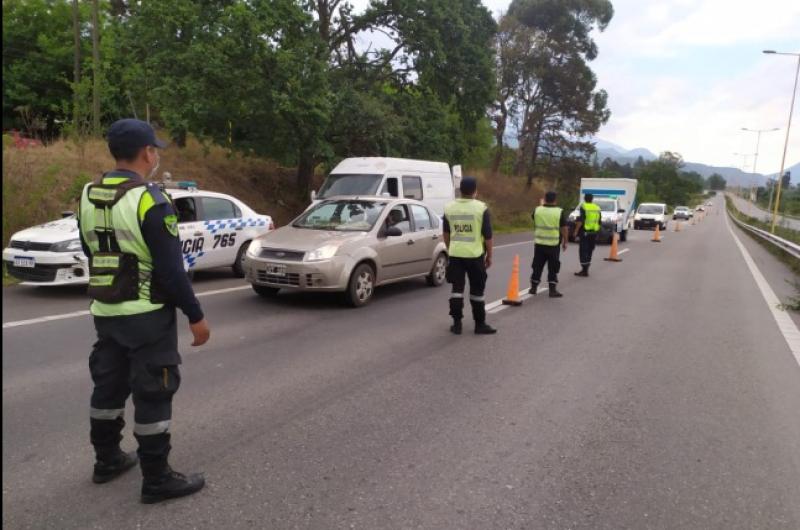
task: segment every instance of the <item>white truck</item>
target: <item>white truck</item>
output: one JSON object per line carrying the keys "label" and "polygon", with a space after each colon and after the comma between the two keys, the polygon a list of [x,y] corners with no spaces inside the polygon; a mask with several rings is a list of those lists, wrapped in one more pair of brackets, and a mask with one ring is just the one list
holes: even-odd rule
{"label": "white truck", "polygon": [[461,166],[455,166],[451,169],[447,163],[397,158],[365,157],[361,158],[349,158],[342,161],[332,170],[323,183],[319,191],[311,193],[312,205],[320,200],[338,196],[381,196],[414,199],[423,202],[435,211],[440,217],[444,215],[444,206],[455,198],[455,190],[459,188],[461,177]]}
{"label": "white truck", "polygon": [[626,241],[628,231],[631,227],[636,209],[636,194],[638,181],[634,179],[616,178],[582,178],[580,185],[579,204],[569,216],[570,238],[572,239],[574,225],[580,214],[580,206],[583,202],[584,194],[591,193],[594,197],[594,202],[601,208],[601,228],[599,238],[610,242],[614,233],[619,234],[620,241]]}

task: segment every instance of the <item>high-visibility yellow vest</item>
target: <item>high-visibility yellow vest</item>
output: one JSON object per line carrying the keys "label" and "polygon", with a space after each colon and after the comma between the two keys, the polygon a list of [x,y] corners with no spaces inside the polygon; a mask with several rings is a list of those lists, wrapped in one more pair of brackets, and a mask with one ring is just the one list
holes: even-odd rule
{"label": "high-visibility yellow vest", "polygon": [[[90,268],[102,270],[114,266],[117,262],[114,257],[101,255],[109,250],[101,248],[100,237],[109,237],[113,233],[121,253],[133,255],[138,259],[138,297],[134,300],[129,300],[117,303],[105,303],[96,299],[91,302],[90,311],[92,315],[100,317],[134,315],[161,309],[165,304],[153,301],[151,290],[151,278],[153,270],[153,258],[141,232],[141,224],[146,214],[156,203],[145,182],[129,189],[110,207],[100,207],[89,199],[113,199],[118,192],[117,187],[129,181],[127,177],[112,174],[103,177],[99,186],[89,184],[85,186],[81,198],[79,216],[81,234],[92,254]],[[112,281],[109,275],[98,274],[90,276],[90,287],[107,285]]]}
{"label": "high-visibility yellow vest", "polygon": [[484,254],[484,239],[482,233],[483,216],[487,208],[486,203],[473,199],[458,199],[445,207],[445,216],[448,221],[450,229],[450,238],[449,253],[450,257],[471,258],[478,258]]}
{"label": "high-visibility yellow vest", "polygon": [[562,208],[558,207],[548,207],[540,206],[535,209],[534,214],[534,241],[536,245],[551,246],[557,246],[560,241],[560,221],[562,213]]}
{"label": "high-visibility yellow vest", "polygon": [[600,207],[593,203],[584,203],[581,207],[585,213],[585,220],[583,228],[585,232],[590,233],[599,232],[600,228],[601,215],[601,211]]}

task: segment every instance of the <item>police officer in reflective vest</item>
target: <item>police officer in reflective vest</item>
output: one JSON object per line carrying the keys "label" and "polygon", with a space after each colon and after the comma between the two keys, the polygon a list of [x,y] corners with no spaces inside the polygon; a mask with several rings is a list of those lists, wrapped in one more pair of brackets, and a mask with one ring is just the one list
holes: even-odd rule
{"label": "police officer in reflective vest", "polygon": [[556,192],[550,191],[545,194],[544,204],[535,208],[532,216],[534,224],[534,242],[535,242],[531,281],[530,294],[536,295],[545,264],[548,268],[549,297],[553,298],[562,297],[561,293],[557,291],[558,275],[560,268],[560,246],[566,251],[568,238],[567,215],[565,211],[556,205]]}
{"label": "police officer in reflective vest", "polygon": [[460,185],[461,197],[446,206],[443,225],[444,239],[449,251],[449,262],[447,272],[447,279],[452,285],[452,292],[449,302],[452,321],[451,332],[458,335],[462,334],[462,325],[465,283],[465,277],[469,279],[470,291],[470,302],[475,323],[475,334],[494,334],[497,330],[486,323],[486,316],[484,292],[487,277],[486,270],[491,266],[493,249],[491,220],[487,205],[475,198],[477,194],[477,180],[471,177],[464,177]]}
{"label": "police officer in reflective vest", "polygon": [[584,277],[588,277],[593,253],[596,245],[596,241],[601,225],[601,211],[600,207],[593,203],[593,196],[590,192],[584,195],[584,203],[581,205],[579,218],[576,223],[574,234],[575,239],[580,237],[579,250],[579,257],[582,270],[575,273],[575,276]]}
{"label": "police officer in reflective vest", "polygon": [[[159,163],[158,148],[165,147],[148,123],[126,118],[114,123],[107,133],[108,146],[118,168],[104,174],[100,180],[85,187],[81,197],[79,221],[81,243],[89,260],[90,274],[88,293],[92,299],[91,309],[98,337],[88,361],[94,386],[90,406],[90,438],[96,454],[93,478],[94,483],[108,482],[140,463],[143,476],[141,502],[152,503],[193,493],[205,486],[202,474],[184,475],[172,470],[168,463],[172,398],[180,384],[179,364],[182,360],[177,348],[176,305],[188,317],[195,347],[204,344],[211,333],[184,269],[176,214],[169,198],[157,186],[143,179],[154,175]],[[126,399],[132,394],[135,410],[133,434],[138,442],[138,453],[123,453],[120,445]]]}

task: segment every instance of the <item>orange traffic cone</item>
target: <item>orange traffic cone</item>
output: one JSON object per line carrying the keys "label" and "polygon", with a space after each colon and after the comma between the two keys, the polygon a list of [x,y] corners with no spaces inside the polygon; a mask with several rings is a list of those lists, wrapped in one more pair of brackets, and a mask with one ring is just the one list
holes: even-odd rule
{"label": "orange traffic cone", "polygon": [[502,302],[503,305],[519,306],[523,304],[519,296],[519,255],[515,255],[512,268],[512,272],[507,291],[507,297]]}
{"label": "orange traffic cone", "polygon": [[656,224],[654,235],[651,241],[654,242],[661,242],[660,235],[660,225]]}
{"label": "orange traffic cone", "polygon": [[677,220],[674,231],[677,232],[681,231],[681,222]]}
{"label": "orange traffic cone", "polygon": [[615,232],[612,236],[612,240],[611,245],[610,254],[608,258],[605,258],[605,261],[620,262],[623,260],[618,257],[618,252],[617,235]]}

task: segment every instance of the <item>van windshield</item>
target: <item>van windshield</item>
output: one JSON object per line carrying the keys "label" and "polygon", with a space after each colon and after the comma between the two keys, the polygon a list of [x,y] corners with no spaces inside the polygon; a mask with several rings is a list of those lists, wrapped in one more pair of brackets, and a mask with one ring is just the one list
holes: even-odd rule
{"label": "van windshield", "polygon": [[641,214],[663,214],[663,206],[659,205],[641,205],[638,212]]}
{"label": "van windshield", "polygon": [[615,212],[615,204],[613,200],[594,200],[595,204],[600,207],[601,211],[606,212]]}
{"label": "van windshield", "polygon": [[382,180],[383,175],[357,174],[330,174],[325,180],[318,194],[318,198],[326,198],[343,195],[351,195],[372,196],[377,195],[378,188]]}

